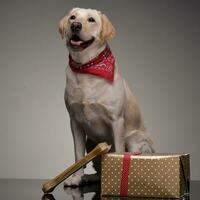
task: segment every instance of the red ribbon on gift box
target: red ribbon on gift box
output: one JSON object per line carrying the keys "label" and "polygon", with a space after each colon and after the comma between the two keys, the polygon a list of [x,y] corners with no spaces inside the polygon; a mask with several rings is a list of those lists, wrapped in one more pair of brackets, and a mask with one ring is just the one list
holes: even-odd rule
{"label": "red ribbon on gift box", "polygon": [[141,153],[137,152],[136,152],[133,154],[132,154],[128,152],[124,153],[123,159],[122,174],[121,180],[120,191],[120,196],[127,196],[128,192],[128,183],[129,169],[130,167],[131,155],[141,155]]}

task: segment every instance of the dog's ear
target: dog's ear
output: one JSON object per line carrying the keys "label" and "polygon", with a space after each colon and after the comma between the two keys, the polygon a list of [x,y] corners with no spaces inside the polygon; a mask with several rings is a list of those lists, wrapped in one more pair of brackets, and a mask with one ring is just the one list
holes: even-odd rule
{"label": "dog's ear", "polygon": [[105,14],[101,14],[102,26],[101,34],[100,36],[102,43],[104,43],[109,40],[113,38],[115,35],[115,29],[114,27],[108,18]]}
{"label": "dog's ear", "polygon": [[63,40],[67,32],[67,25],[68,15],[64,17],[59,21],[58,26],[59,32]]}

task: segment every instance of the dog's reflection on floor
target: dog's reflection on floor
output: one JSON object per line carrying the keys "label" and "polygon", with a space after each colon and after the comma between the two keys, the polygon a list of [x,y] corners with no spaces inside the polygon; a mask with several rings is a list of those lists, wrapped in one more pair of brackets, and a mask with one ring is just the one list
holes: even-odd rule
{"label": "dog's reflection on floor", "polygon": [[94,184],[83,185],[82,187],[71,188],[73,187],[65,187],[64,189],[67,194],[72,196],[73,200],[80,200],[89,199],[87,200],[101,199],[100,196],[100,184],[96,183],[92,183]]}
{"label": "dog's reflection on floor", "polygon": [[[67,197],[71,196],[73,200],[111,200],[149,200],[190,200],[190,197],[188,196],[183,197],[179,199],[168,199],[150,198],[139,198],[121,197],[101,197],[100,190],[101,192],[100,184],[94,183],[95,184],[84,185],[80,187],[65,187],[64,190],[67,195],[66,194],[66,199],[68,199]],[[52,194],[45,194],[42,198],[42,200],[56,200]]]}
{"label": "dog's reflection on floor", "polygon": [[[92,200],[101,199],[100,196],[100,184],[96,183],[92,184],[84,185],[83,186],[77,187],[64,187],[64,190],[67,195],[65,196],[67,197],[71,196],[73,200],[85,200],[83,199]],[[43,194],[42,200],[56,200],[52,194],[45,194],[44,196]]]}

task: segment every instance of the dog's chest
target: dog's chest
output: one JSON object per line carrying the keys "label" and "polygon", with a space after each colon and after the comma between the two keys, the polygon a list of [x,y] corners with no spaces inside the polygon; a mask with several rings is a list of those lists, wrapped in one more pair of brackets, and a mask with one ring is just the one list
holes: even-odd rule
{"label": "dog's chest", "polygon": [[71,116],[81,123],[92,125],[105,123],[110,122],[118,116],[121,112],[123,105],[124,98],[122,81],[119,81],[111,83],[104,79],[91,75],[74,73],[68,68],[67,75],[65,94],[65,99],[66,105],[70,115]]}
{"label": "dog's chest", "polygon": [[78,121],[82,123],[86,123],[90,124],[92,121],[93,123],[96,121],[101,121],[107,117],[109,112],[109,105],[105,104],[108,103],[102,98],[104,93],[105,96],[105,88],[104,80],[95,80],[96,77],[91,77],[86,75],[82,76],[80,76],[71,74],[71,75],[67,80],[65,92],[65,99],[68,110],[71,116],[72,116]]}
{"label": "dog's chest", "polygon": [[65,94],[65,99],[69,105],[73,104],[74,103],[78,103],[80,104],[84,102],[89,103],[95,103],[100,101],[102,94],[106,90],[104,89],[105,85],[100,83],[105,81],[103,80],[95,80],[95,77],[85,74],[74,74],[73,72],[70,74],[68,74],[66,83]]}

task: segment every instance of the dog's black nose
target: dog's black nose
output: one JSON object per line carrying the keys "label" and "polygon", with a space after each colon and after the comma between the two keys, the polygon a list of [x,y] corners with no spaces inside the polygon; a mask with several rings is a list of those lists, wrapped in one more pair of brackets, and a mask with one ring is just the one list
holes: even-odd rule
{"label": "dog's black nose", "polygon": [[73,33],[79,33],[80,32],[82,28],[82,24],[79,22],[73,22],[71,25],[71,29]]}

